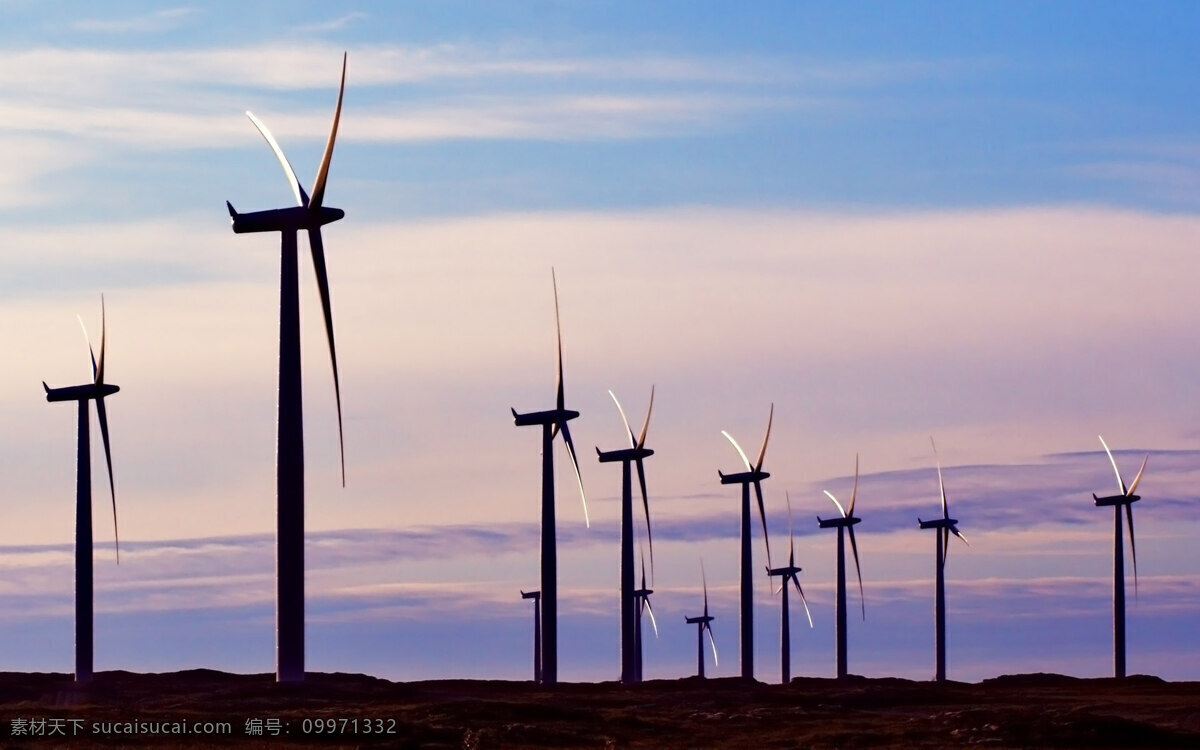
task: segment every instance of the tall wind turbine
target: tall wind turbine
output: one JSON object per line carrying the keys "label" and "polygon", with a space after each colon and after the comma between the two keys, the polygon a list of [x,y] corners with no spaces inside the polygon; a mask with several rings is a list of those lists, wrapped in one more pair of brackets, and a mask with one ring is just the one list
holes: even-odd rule
{"label": "tall wind turbine", "polygon": [[636,620],[635,637],[636,667],[635,674],[636,682],[640,683],[643,678],[643,646],[642,617],[643,612],[648,613],[656,638],[658,635],[657,624],[649,598],[654,591],[646,586],[645,561],[643,554],[641,569],[641,583],[640,588],[634,590],[633,594],[636,601]]}
{"label": "tall wind turbine", "polygon": [[644,447],[648,427],[653,406],[654,389],[652,385],[649,406],[640,433],[635,436],[615,394],[610,389],[609,393],[618,409],[630,444],[629,448],[602,452],[597,446],[596,450],[600,463],[621,461],[622,467],[621,545],[620,555],[621,681],[626,684],[641,682],[637,676],[639,659],[637,653],[637,606],[634,589],[633,520],[631,464],[636,464],[646,521],[647,534],[650,541],[651,561],[653,566],[653,553],[644,465],[643,460],[655,452]]}
{"label": "tall wind turbine", "polygon": [[1126,677],[1125,596],[1122,507],[1128,524],[1130,545],[1134,571],[1135,595],[1137,584],[1136,550],[1132,511],[1132,504],[1141,498],[1134,494],[1148,461],[1148,453],[1133,481],[1127,489],[1114,458],[1105,441],[1099,438],[1110,460],[1117,478],[1120,495],[1099,497],[1092,493],[1096,507],[1109,506],[1114,507],[1114,579],[1113,598],[1114,676],[1120,678]]}
{"label": "tall wind turbine", "polygon": [[584,491],[575,450],[568,426],[569,421],[579,416],[579,412],[565,408],[561,331],[556,281],[552,268],[552,282],[554,289],[557,353],[556,407],[550,410],[520,414],[515,409],[511,409],[516,426],[540,425],[542,430],[541,557],[541,614],[542,684],[556,684],[557,678],[557,579],[555,501],[553,451],[553,439],[560,431],[572,463],[581,495],[586,525],[590,528]]}
{"label": "tall wind turbine", "polygon": [[769,567],[770,554],[761,484],[771,474],[761,470],[773,420],[773,406],[772,402],[765,436],[756,461],[753,466],[737,441],[726,431],[721,431],[734,447],[745,464],[746,471],[728,474],[718,471],[721,484],[741,484],[742,492],[741,517],[740,580],[741,591],[740,612],[740,652],[742,676],[752,679],[754,675],[752,558],[750,537],[751,533],[750,488],[752,484],[756,494],[767,552]]}
{"label": "tall wind turbine", "polygon": [[540,591],[536,591],[529,592],[521,591],[521,595],[523,599],[532,599],[534,603],[534,646],[533,650],[534,670],[534,680],[537,684],[542,682],[541,622],[540,609]]}
{"label": "tall wind turbine", "polygon": [[714,666],[719,666],[719,661],[715,641],[712,633],[711,622],[716,618],[709,615],[706,580],[703,564],[701,560],[703,591],[703,615],[695,617],[685,617],[686,623],[697,625],[698,648],[697,653],[699,678],[705,678],[704,651],[703,647],[704,633],[708,634],[714,658]]}
{"label": "tall wind turbine", "polygon": [[938,473],[939,487],[943,517],[930,521],[923,521],[918,517],[920,529],[937,529],[935,579],[935,680],[940,682],[946,680],[945,631],[945,605],[944,566],[949,547],[949,539],[951,534],[968,543],[957,527],[958,520],[949,516],[947,500],[936,446],[931,438]]}
{"label": "tall wind turbine", "polygon": [[345,486],[344,449],[339,383],[329,286],[320,227],[344,217],[343,210],[324,206],[326,184],[340,117],[345,83],[346,59],[344,54],[339,91],[330,133],[310,194],[306,193],[270,130],[250,112],[245,113],[270,146],[281,165],[298,205],[293,207],[240,214],[227,202],[234,233],[279,232],[281,236],[280,318],[277,459],[277,680],[283,682],[302,681],[305,673],[304,620],[304,463],[298,284],[298,231],[307,230],[330,352],[337,409],[342,480]]}
{"label": "tall wind turbine", "polygon": [[793,584],[800,596],[803,603],[810,627],[813,628],[811,613],[797,575],[802,569],[794,564],[794,539],[792,528],[790,497],[788,497],[789,545],[789,560],[787,566],[776,568],[767,567],[767,573],[769,577],[781,576],[782,611],[781,620],[781,682],[786,685],[790,683],[790,614],[788,588],[789,582]]}
{"label": "tall wind turbine", "polygon": [[837,547],[836,614],[836,634],[835,638],[836,660],[836,672],[839,679],[845,678],[848,673],[847,642],[847,603],[846,590],[845,537],[848,532],[851,549],[854,557],[860,590],[860,601],[862,608],[862,616],[865,621],[865,599],[863,595],[862,577],[854,531],[854,526],[862,520],[854,515],[859,471],[857,454],[854,482],[849,502],[848,509],[844,508],[833,494],[827,491],[824,492],[834,504],[841,514],[841,518],[822,519],[818,516],[819,528],[838,528]]}
{"label": "tall wind turbine", "polygon": [[117,560],[119,564],[119,543],[117,533],[117,519],[108,425],[104,398],[119,391],[119,387],[105,382],[106,327],[104,321],[104,305],[101,297],[102,311],[100,354],[98,361],[89,341],[88,345],[94,381],[83,385],[58,388],[51,388],[43,381],[47,402],[78,401],[78,428],[75,557],[75,681],[81,683],[90,681],[93,676],[93,553],[89,416],[88,401],[95,400],[110,484]]}

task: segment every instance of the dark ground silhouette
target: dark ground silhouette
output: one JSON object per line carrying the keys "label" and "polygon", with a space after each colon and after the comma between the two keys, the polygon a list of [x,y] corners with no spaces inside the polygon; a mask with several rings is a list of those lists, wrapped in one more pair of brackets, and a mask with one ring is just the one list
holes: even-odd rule
{"label": "dark ground silhouette", "polygon": [[[105,747],[247,747],[584,748],[982,747],[1003,748],[1200,747],[1200,682],[1169,683],[1153,677],[1082,679],[1042,674],[1000,677],[977,684],[917,682],[898,679],[798,679],[786,686],[747,682],[740,678],[657,680],[634,686],[615,684],[561,684],[551,689],[520,682],[450,680],[400,683],[354,674],[311,674],[303,684],[275,684],[274,675],[234,675],[204,669],[165,674],[99,673],[88,688],[75,688],[69,675],[0,673],[0,735],[6,747],[92,746]],[[153,723],[229,722],[228,734],[100,734],[93,730],[127,722]],[[27,736],[34,719],[61,727],[68,736]],[[26,735],[13,737],[24,720]]]}

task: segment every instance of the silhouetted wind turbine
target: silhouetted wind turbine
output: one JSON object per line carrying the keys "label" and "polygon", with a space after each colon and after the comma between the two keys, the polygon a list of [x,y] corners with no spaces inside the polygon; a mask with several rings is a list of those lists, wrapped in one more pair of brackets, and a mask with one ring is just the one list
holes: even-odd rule
{"label": "silhouetted wind turbine", "polygon": [[649,407],[640,434],[634,435],[622,408],[613,391],[608,391],[620,413],[630,444],[629,448],[603,452],[597,447],[596,452],[601,463],[621,461],[622,467],[621,544],[620,556],[621,681],[627,684],[639,682],[637,675],[637,607],[634,590],[633,525],[631,464],[635,462],[641,490],[653,566],[653,551],[644,466],[643,460],[655,452],[644,447],[648,427],[653,406],[654,389],[652,385]]}
{"label": "silhouetted wind turbine", "polygon": [[538,683],[542,682],[541,624],[540,613],[540,591],[534,591],[529,592],[521,591],[521,595],[523,599],[532,599],[534,604],[534,681]]}
{"label": "silhouetted wind turbine", "polygon": [[584,491],[575,450],[568,426],[569,421],[579,416],[579,412],[565,408],[561,335],[556,279],[552,268],[552,280],[554,291],[557,351],[556,407],[550,410],[521,414],[512,408],[515,426],[540,425],[542,430],[541,559],[541,615],[542,675],[544,684],[555,684],[557,680],[557,586],[555,500],[553,453],[553,439],[560,431],[572,463],[581,495],[586,523],[590,528]]}
{"label": "silhouetted wind turbine", "polygon": [[267,142],[282,166],[298,206],[239,214],[228,201],[227,205],[234,233],[279,232],[281,236],[280,326],[277,455],[277,681],[301,681],[304,677],[304,463],[298,285],[298,231],[307,230],[331,357],[338,419],[342,482],[345,486],[344,451],[339,383],[329,287],[320,227],[344,217],[343,210],[322,205],[341,112],[347,66],[344,54],[339,92],[330,133],[310,195],[305,192],[284,154],[266,126],[248,110],[246,114]]}
{"label": "silhouetted wind turbine", "polygon": [[686,623],[697,625],[698,649],[697,653],[698,663],[698,675],[701,679],[705,677],[703,638],[706,631],[708,634],[714,658],[714,666],[720,666],[714,637],[712,633],[711,622],[716,618],[709,615],[706,579],[702,560],[701,561],[703,592],[703,615],[696,617],[685,617]]}
{"label": "silhouetted wind turbine", "polygon": [[854,531],[854,526],[862,520],[854,516],[859,470],[857,454],[854,482],[848,508],[843,508],[834,495],[828,491],[824,492],[835,505],[841,514],[840,518],[822,519],[818,516],[819,528],[838,528],[837,551],[836,607],[836,626],[835,641],[837,678],[845,678],[848,673],[847,642],[847,610],[844,536],[848,532],[860,588],[860,598],[863,619],[865,620],[865,600],[863,594],[861,571]]}
{"label": "silhouetted wind turbine", "polygon": [[119,391],[119,387],[105,382],[106,328],[102,296],[102,316],[100,353],[98,362],[89,340],[88,344],[94,382],[82,385],[58,388],[51,388],[43,381],[47,402],[78,401],[76,522],[75,543],[75,681],[80,683],[91,681],[93,674],[93,553],[89,417],[88,402],[95,399],[110,484],[117,560],[119,564],[119,543],[117,531],[117,519],[108,425],[104,398]]}
{"label": "silhouetted wind turbine", "polygon": [[935,589],[935,681],[945,681],[945,603],[944,570],[945,560],[948,553],[950,533],[968,543],[957,527],[957,519],[950,519],[940,464],[935,445],[931,436],[931,441],[937,466],[939,486],[943,517],[932,521],[923,521],[918,518],[920,528],[925,529],[931,528],[937,529]]}
{"label": "silhouetted wind turbine", "polygon": [[643,646],[642,615],[645,610],[649,615],[656,638],[658,634],[656,620],[648,597],[655,592],[646,586],[645,561],[643,554],[641,569],[641,586],[633,592],[637,604],[636,609],[635,647],[636,655],[636,667],[635,674],[636,682],[641,682],[643,678]]}
{"label": "silhouetted wind turbine", "polygon": [[773,406],[772,402],[765,435],[756,462],[752,465],[737,441],[726,431],[721,431],[734,447],[745,464],[746,472],[727,474],[718,471],[721,484],[741,484],[742,490],[741,525],[741,541],[740,556],[741,560],[740,643],[742,676],[748,678],[754,677],[753,648],[753,601],[750,505],[749,487],[754,484],[767,552],[769,567],[770,563],[770,553],[761,485],[761,481],[769,477],[769,473],[761,471],[773,419]]}
{"label": "silhouetted wind turbine", "polygon": [[1114,579],[1113,598],[1114,676],[1119,678],[1126,677],[1125,595],[1122,506],[1128,523],[1130,544],[1134,570],[1135,596],[1137,588],[1137,574],[1136,551],[1132,511],[1132,504],[1141,498],[1134,494],[1148,461],[1148,452],[1132,484],[1127,489],[1112,454],[1101,435],[1100,440],[1112,464],[1121,494],[1107,497],[1099,497],[1092,493],[1096,507],[1109,506],[1114,507]]}
{"label": "silhouetted wind turbine", "polygon": [[789,537],[789,561],[787,566],[776,568],[766,567],[767,573],[769,577],[781,576],[782,609],[781,622],[781,682],[786,685],[790,682],[790,614],[788,590],[788,582],[792,583],[799,594],[803,603],[810,627],[813,628],[813,622],[802,587],[799,583],[797,574],[803,570],[794,564],[794,539],[792,531],[792,525],[790,499],[786,494],[788,505]]}

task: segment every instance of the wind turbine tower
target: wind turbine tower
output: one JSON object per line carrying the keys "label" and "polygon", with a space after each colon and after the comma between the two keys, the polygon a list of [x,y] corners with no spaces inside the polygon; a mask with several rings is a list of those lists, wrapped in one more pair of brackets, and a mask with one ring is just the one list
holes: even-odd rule
{"label": "wind turbine tower", "polygon": [[1119,495],[1099,497],[1092,493],[1096,507],[1110,506],[1114,508],[1114,579],[1113,598],[1114,676],[1120,678],[1126,677],[1125,584],[1123,542],[1122,507],[1128,524],[1136,595],[1137,577],[1136,551],[1132,510],[1132,504],[1141,498],[1134,494],[1142,476],[1148,460],[1148,453],[1133,481],[1127,489],[1113,456],[1104,440],[1099,437],[1114,469],[1120,491]]}
{"label": "wind turbine tower", "polygon": [[858,456],[856,456],[855,478],[849,502],[848,509],[844,508],[833,494],[827,491],[825,493],[837,508],[841,516],[837,518],[827,519],[818,518],[819,528],[838,528],[837,544],[836,617],[835,640],[837,678],[844,679],[848,674],[847,639],[847,610],[845,548],[845,538],[848,534],[858,576],[863,619],[865,620],[865,603],[858,552],[855,537],[854,526],[862,520],[854,515],[859,471]]}
{"label": "wind turbine tower", "polygon": [[631,430],[627,419],[614,393],[608,391],[620,413],[629,442],[629,448],[603,452],[595,448],[600,462],[621,462],[622,468],[621,540],[620,561],[621,681],[625,684],[639,683],[638,632],[637,602],[635,592],[633,539],[632,480],[631,464],[635,464],[640,485],[653,566],[653,551],[644,466],[643,460],[655,453],[644,446],[653,405],[654,389],[652,385],[649,407],[639,435],[635,435]]}
{"label": "wind turbine tower", "polygon": [[792,583],[800,596],[803,603],[810,627],[814,626],[803,590],[798,580],[798,573],[803,570],[794,564],[794,539],[791,526],[790,496],[788,502],[789,536],[789,560],[787,566],[776,568],[767,567],[767,573],[769,577],[781,576],[781,601],[782,605],[781,624],[781,682],[785,685],[790,683],[790,614],[788,584]]}
{"label": "wind turbine tower", "polygon": [[548,685],[557,684],[557,581],[556,536],[553,441],[560,431],[572,463],[581,495],[586,525],[590,528],[585,497],[575,449],[568,426],[569,421],[578,417],[580,412],[565,409],[561,334],[556,279],[552,270],[552,281],[554,289],[557,351],[557,367],[556,408],[549,410],[522,414],[512,409],[515,426],[542,426],[541,556],[541,643],[542,683]]}
{"label": "wind turbine tower", "polygon": [[744,472],[725,474],[718,471],[721,484],[741,484],[741,520],[740,577],[741,598],[740,603],[740,648],[741,670],[743,677],[753,679],[754,675],[753,587],[752,574],[750,490],[752,484],[756,494],[768,559],[768,568],[770,564],[770,552],[761,484],[770,474],[762,470],[763,463],[773,419],[773,406],[772,402],[765,436],[756,461],[753,466],[737,441],[726,431],[721,432],[736,449],[746,468]]}
{"label": "wind turbine tower", "polygon": [[649,615],[656,638],[658,634],[656,621],[650,601],[650,595],[654,593],[653,589],[648,588],[646,582],[644,557],[643,555],[641,571],[641,586],[633,592],[637,604],[636,611],[637,619],[635,633],[636,667],[635,678],[639,684],[643,679],[643,647],[642,616],[644,610]]}
{"label": "wind turbine tower", "polygon": [[967,543],[957,526],[958,521],[949,516],[947,500],[938,456],[931,436],[931,441],[937,465],[941,503],[943,514],[943,518],[930,521],[918,520],[920,529],[937,529],[935,568],[935,680],[941,682],[946,680],[945,621],[945,602],[944,569],[946,556],[948,552],[950,534],[954,535]]}
{"label": "wind turbine tower", "polygon": [[534,679],[535,683],[542,683],[542,666],[541,637],[540,592],[535,590],[530,592],[521,591],[521,595],[523,599],[532,599],[534,603],[534,646],[533,651],[534,673]]}
{"label": "wind turbine tower", "polygon": [[89,682],[93,676],[93,555],[92,510],[89,419],[88,401],[95,401],[110,483],[117,560],[119,564],[119,542],[117,534],[117,517],[108,425],[104,398],[118,392],[120,387],[104,382],[106,341],[103,301],[101,297],[102,308],[101,339],[99,361],[88,342],[94,381],[83,385],[58,388],[51,388],[43,381],[47,402],[78,401],[76,522],[75,543],[75,682],[81,683]]}
{"label": "wind turbine tower", "polygon": [[305,672],[304,617],[304,464],[298,281],[298,231],[307,230],[330,352],[337,409],[342,480],[345,486],[344,450],[339,382],[330,298],[321,227],[344,217],[344,211],[324,205],[326,183],[340,119],[347,61],[344,54],[339,92],[330,132],[310,195],[304,191],[282,150],[265,125],[250,112],[245,113],[269,145],[281,165],[298,204],[292,207],[239,214],[228,201],[227,205],[234,233],[279,232],[281,239],[280,316],[277,457],[277,681],[282,682],[302,682]]}
{"label": "wind turbine tower", "polygon": [[716,618],[709,614],[706,579],[702,562],[701,562],[703,593],[703,615],[695,617],[685,617],[686,623],[698,625],[697,633],[698,641],[697,651],[698,677],[705,678],[704,650],[703,645],[704,635],[707,631],[714,658],[714,666],[719,666],[719,661],[715,641],[712,633],[711,622]]}

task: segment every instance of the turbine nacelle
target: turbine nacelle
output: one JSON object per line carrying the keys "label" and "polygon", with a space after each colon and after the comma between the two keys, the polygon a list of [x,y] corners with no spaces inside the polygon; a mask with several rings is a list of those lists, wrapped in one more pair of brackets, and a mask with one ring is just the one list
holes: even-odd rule
{"label": "turbine nacelle", "polygon": [[715,616],[703,615],[705,616],[693,617],[685,617],[686,623],[689,624],[702,624],[706,626],[710,623],[715,620]]}
{"label": "turbine nacelle", "polygon": [[43,384],[48,402],[99,400],[117,392],[121,389],[114,384],[104,383],[94,383],[69,387],[51,388],[43,380]]}
{"label": "turbine nacelle", "polygon": [[599,462],[637,461],[648,457],[654,455],[654,450],[642,447],[637,447],[608,451],[602,451],[596,447]]}
{"label": "turbine nacelle", "polygon": [[929,521],[924,521],[918,518],[920,529],[939,528],[948,528],[957,533],[957,526],[958,520],[949,518],[937,519]]}
{"label": "turbine nacelle", "polygon": [[826,519],[823,519],[818,516],[819,528],[826,528],[851,527],[861,522],[862,518],[851,516]]}
{"label": "turbine nacelle", "polygon": [[519,413],[514,409],[510,409],[513,415],[515,426],[544,425],[557,425],[579,417],[580,413],[576,411],[567,409],[555,409],[535,412]]}
{"label": "turbine nacelle", "polygon": [[338,208],[322,206],[300,206],[243,213],[238,213],[228,200],[226,204],[231,218],[233,233],[280,232],[293,232],[315,229],[343,218],[346,212]]}
{"label": "turbine nacelle", "polygon": [[769,472],[753,469],[749,471],[726,474],[718,470],[719,479],[721,484],[732,484],[757,483],[771,476]]}
{"label": "turbine nacelle", "polygon": [[1128,505],[1141,499],[1140,495],[1116,495],[1103,497],[1099,497],[1093,492],[1094,503],[1098,507],[1114,506],[1123,505]]}
{"label": "turbine nacelle", "polygon": [[521,591],[521,595],[523,599],[529,599],[540,600],[541,593],[539,589],[535,591],[527,592]]}
{"label": "turbine nacelle", "polygon": [[791,577],[803,571],[802,568],[792,565],[778,568],[772,568],[766,565],[766,571],[769,576],[786,576]]}

